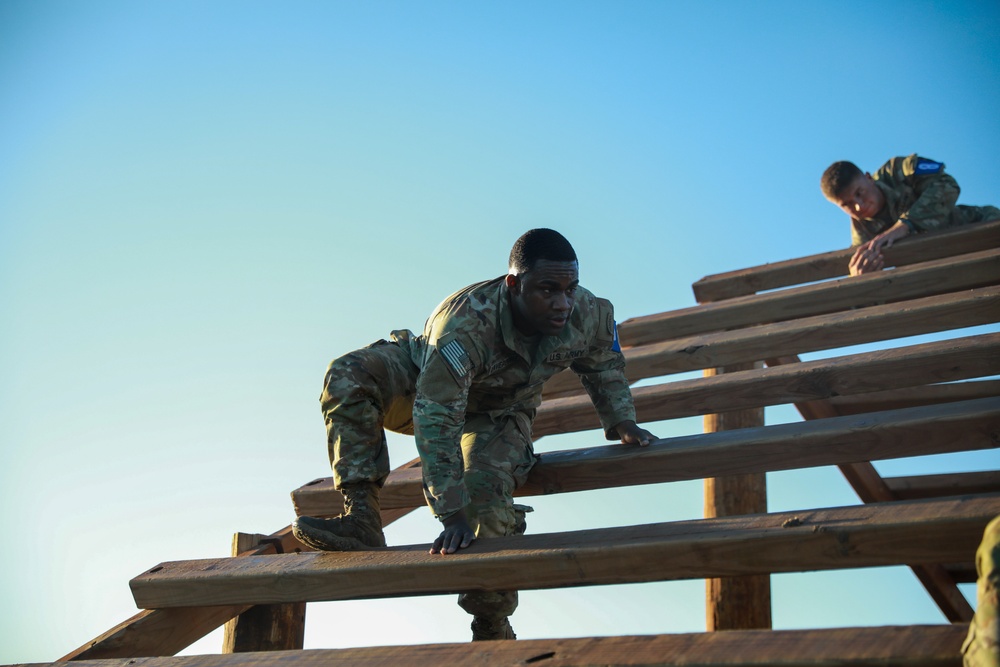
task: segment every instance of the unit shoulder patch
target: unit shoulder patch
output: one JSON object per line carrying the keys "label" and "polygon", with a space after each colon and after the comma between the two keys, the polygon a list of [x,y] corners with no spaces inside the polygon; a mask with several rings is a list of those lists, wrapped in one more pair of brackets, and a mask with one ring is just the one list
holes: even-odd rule
{"label": "unit shoulder patch", "polygon": [[916,175],[925,175],[941,173],[945,164],[924,158],[918,158],[914,167]]}

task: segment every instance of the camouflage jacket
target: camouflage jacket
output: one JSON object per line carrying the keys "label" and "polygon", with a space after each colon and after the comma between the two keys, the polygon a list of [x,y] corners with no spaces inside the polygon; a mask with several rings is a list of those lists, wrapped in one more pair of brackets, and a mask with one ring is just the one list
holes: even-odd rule
{"label": "camouflage jacket", "polygon": [[392,332],[395,340],[409,349],[411,358],[420,370],[413,407],[414,436],[423,465],[425,495],[434,515],[444,519],[470,502],[463,481],[461,439],[467,414],[486,414],[495,419],[513,417],[530,442],[530,425],[540,401],[544,381],[567,367],[579,375],[594,404],[608,439],[617,438],[614,426],[623,421],[636,419],[632,399],[624,371],[625,361],[618,344],[612,304],[582,288],[577,288],[575,305],[567,323],[558,336],[543,336],[531,341],[515,330],[505,277],[472,285],[448,297],[429,316],[422,335],[414,337],[409,331]]}
{"label": "camouflage jacket", "polygon": [[963,212],[955,207],[960,189],[954,178],[944,172],[944,164],[912,154],[906,157],[894,157],[887,162],[874,174],[873,179],[885,197],[885,206],[874,218],[866,219],[852,218],[852,245],[859,245],[868,241],[901,220],[908,221],[912,231],[919,232],[939,229],[955,224],[963,224]]}

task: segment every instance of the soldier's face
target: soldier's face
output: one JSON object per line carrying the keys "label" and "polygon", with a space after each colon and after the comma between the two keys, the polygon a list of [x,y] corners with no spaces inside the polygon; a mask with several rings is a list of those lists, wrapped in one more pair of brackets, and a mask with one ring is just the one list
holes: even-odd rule
{"label": "soldier's face", "polygon": [[853,218],[872,218],[880,212],[885,203],[884,196],[868,173],[859,175],[835,198],[827,198]]}
{"label": "soldier's face", "polygon": [[508,275],[506,279],[510,294],[514,323],[518,330],[525,335],[533,335],[539,333],[546,335],[558,335],[565,326],[575,303],[576,289],[579,283],[578,262],[562,262],[547,260],[538,260],[532,270],[518,275]]}

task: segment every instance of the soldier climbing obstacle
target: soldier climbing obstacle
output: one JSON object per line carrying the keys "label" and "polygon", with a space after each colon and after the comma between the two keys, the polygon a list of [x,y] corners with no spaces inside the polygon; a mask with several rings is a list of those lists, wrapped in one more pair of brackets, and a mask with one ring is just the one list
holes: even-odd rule
{"label": "soldier climbing obstacle", "polygon": [[955,179],[945,172],[943,163],[912,154],[906,157],[894,157],[883,165],[873,176],[847,161],[835,162],[826,169],[821,178],[821,189],[825,197],[851,216],[852,245],[858,247],[849,264],[851,276],[881,270],[884,265],[883,248],[888,248],[896,241],[909,235],[953,226],[1000,219],[1000,209],[993,206],[977,206],[955,205],[961,189]]}
{"label": "soldier climbing obstacle", "polygon": [[[355,550],[386,546],[379,512],[379,491],[390,470],[384,428],[413,435],[421,461],[425,500],[444,528],[429,550],[433,554],[451,554],[476,540],[524,533],[524,507],[512,504],[513,491],[523,483],[536,460],[530,430],[545,380],[567,367],[578,374],[598,413],[607,438],[631,445],[647,445],[657,437],[636,424],[633,402],[627,381],[611,303],[580,287],[577,255],[567,239],[552,229],[534,229],[521,236],[512,248],[507,275],[467,287],[445,299],[432,313],[419,337],[408,330],[393,331],[390,337],[334,360],[328,369],[321,399],[335,484],[345,497],[345,513],[332,519],[300,517],[292,528],[297,539],[319,550]],[[473,640],[515,639],[508,619],[517,606],[517,591],[485,592],[476,590],[459,596],[459,605],[473,616]]]}

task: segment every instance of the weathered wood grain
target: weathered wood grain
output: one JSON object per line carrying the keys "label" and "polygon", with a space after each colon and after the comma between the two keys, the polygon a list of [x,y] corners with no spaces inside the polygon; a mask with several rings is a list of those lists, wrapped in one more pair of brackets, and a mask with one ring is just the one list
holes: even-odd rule
{"label": "weathered wood grain", "polygon": [[[961,667],[960,649],[967,629],[958,625],[919,625],[807,630],[745,631],[556,639],[544,639],[490,642],[487,647],[474,643],[397,646],[222,655],[199,655],[142,659],[141,667],[439,667],[450,664],[465,667],[522,667],[526,665],[543,665],[547,667],[592,667],[596,665],[618,665],[622,667],[649,667],[667,665],[697,665],[701,667],[820,667],[852,666],[939,667]],[[81,663],[84,667],[122,667],[121,660],[98,660]],[[43,667],[38,664],[23,667]]]}
{"label": "weathered wood grain", "polygon": [[[845,249],[706,276],[691,285],[696,299],[700,303],[711,302],[773,289],[830,279],[847,275],[849,261],[856,248]],[[887,267],[901,266],[964,254],[987,248],[1000,247],[1000,220],[924,234],[904,239],[884,251]]]}
{"label": "weathered wood grain", "polygon": [[[713,332],[625,349],[626,375],[630,382],[677,373],[742,363],[770,357],[797,354],[981,325],[1000,321],[1000,285],[977,289],[763,325],[728,331]],[[543,399],[583,394],[583,388],[577,376],[570,371],[563,371],[549,380],[543,390]]]}
{"label": "weathered wood grain", "polygon": [[632,347],[710,332],[794,319],[884,303],[890,303],[1000,283],[1000,250],[991,249],[901,268],[767,293],[736,297],[722,301],[630,319],[618,325],[622,346]]}
{"label": "weathered wood grain", "polygon": [[[809,401],[831,397],[994,375],[1000,373],[1000,334],[985,334],[917,345],[755,370],[743,371],[719,376],[678,381],[633,389],[632,394],[639,422],[650,422],[723,411]],[[567,433],[600,428],[596,412],[587,396],[573,396],[547,401],[538,408],[532,431],[536,438],[555,433]]]}
{"label": "weathered wood grain", "polygon": [[[720,475],[745,474],[960,451],[1000,447],[1000,397],[942,405],[769,426],[756,428],[662,439],[645,448],[610,445],[544,453],[516,495],[527,496],[696,479]],[[291,494],[297,515],[324,516],[338,513],[342,505],[329,477],[301,487]],[[392,471],[382,492],[383,513],[389,508],[424,506],[419,469]]]}
{"label": "weathered wood grain", "polygon": [[428,544],[353,552],[314,552],[160,563],[129,582],[138,607],[150,608],[227,604],[266,604],[441,594],[472,590],[522,590],[772,573],[922,563],[958,562],[972,557],[987,523],[1000,512],[1000,495],[985,495],[710,519],[481,540],[461,552],[445,556],[428,554]]}

